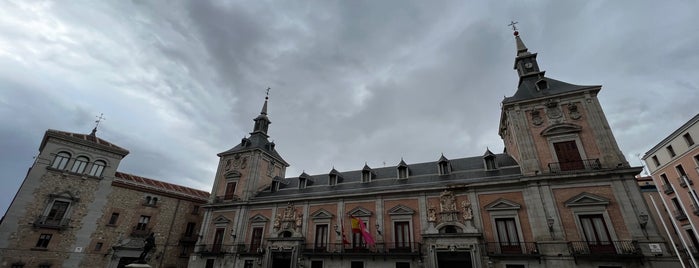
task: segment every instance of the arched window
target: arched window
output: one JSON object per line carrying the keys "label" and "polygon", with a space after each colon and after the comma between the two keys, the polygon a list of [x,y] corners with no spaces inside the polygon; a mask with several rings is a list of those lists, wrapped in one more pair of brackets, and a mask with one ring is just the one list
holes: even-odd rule
{"label": "arched window", "polygon": [[87,157],[81,156],[76,158],[71,170],[71,172],[78,173],[84,173],[86,167],[89,160]]}
{"label": "arched window", "polygon": [[64,170],[71,156],[69,153],[65,152],[60,152],[56,155],[51,167],[54,168]]}
{"label": "arched window", "polygon": [[94,162],[90,171],[89,174],[91,176],[101,177],[105,166],[106,166],[106,163],[105,162],[101,160],[98,160]]}

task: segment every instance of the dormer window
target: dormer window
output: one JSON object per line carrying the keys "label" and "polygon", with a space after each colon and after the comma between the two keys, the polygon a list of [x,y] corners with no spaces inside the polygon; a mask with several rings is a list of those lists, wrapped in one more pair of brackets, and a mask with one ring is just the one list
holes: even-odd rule
{"label": "dormer window", "polygon": [[548,82],[546,80],[542,79],[541,79],[536,82],[536,84],[537,90],[540,91],[547,89],[548,89]]}
{"label": "dormer window", "polygon": [[273,181],[271,187],[271,192],[275,192],[279,191],[280,185],[279,181]]}
{"label": "dormer window", "polygon": [[400,166],[402,167],[398,167],[398,178],[407,178],[408,176],[408,168],[404,166]]}
{"label": "dormer window", "polygon": [[438,161],[438,171],[439,175],[446,175],[450,173],[450,164],[448,159],[442,155]]}
{"label": "dormer window", "polygon": [[307,179],[305,178],[299,178],[299,189],[305,189],[307,185]]}
{"label": "dormer window", "polygon": [[363,170],[362,173],[362,180],[361,178],[362,183],[366,183],[371,181],[371,172],[367,170]]}
{"label": "dormer window", "polygon": [[71,172],[78,173],[84,173],[86,167],[89,161],[90,160],[86,157],[82,156],[76,158],[74,163],[71,169]]}
{"label": "dormer window", "polygon": [[493,157],[489,157],[485,159],[486,166],[486,170],[493,170],[497,169],[495,162],[495,158]]}
{"label": "dormer window", "polygon": [[66,168],[68,162],[71,156],[69,153],[65,152],[59,152],[55,157],[51,167],[53,168],[62,170]]}
{"label": "dormer window", "polygon": [[339,177],[335,174],[330,174],[329,177],[329,185],[332,186],[337,185],[337,177]]}

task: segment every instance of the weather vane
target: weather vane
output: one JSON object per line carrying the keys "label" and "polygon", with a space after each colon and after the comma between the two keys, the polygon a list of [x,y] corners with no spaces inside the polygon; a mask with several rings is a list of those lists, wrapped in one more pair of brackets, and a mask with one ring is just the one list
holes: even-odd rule
{"label": "weather vane", "polygon": [[103,117],[103,113],[102,113],[98,116],[94,116],[98,119],[94,122],[96,123],[95,128],[96,129],[98,127],[102,120],[107,120],[105,119],[107,118]]}
{"label": "weather vane", "polygon": [[513,31],[517,31],[516,24],[519,22],[512,21],[511,22],[508,26],[511,26]]}
{"label": "weather vane", "polygon": [[269,86],[266,90],[266,98],[264,99],[268,99],[269,97],[269,92],[271,88]]}

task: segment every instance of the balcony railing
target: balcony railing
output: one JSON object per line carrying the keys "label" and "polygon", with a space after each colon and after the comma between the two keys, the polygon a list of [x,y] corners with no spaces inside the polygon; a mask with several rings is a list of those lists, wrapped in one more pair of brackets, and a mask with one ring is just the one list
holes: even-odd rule
{"label": "balcony railing", "polygon": [[240,199],[239,198],[237,195],[223,195],[221,196],[216,196],[214,202],[217,203],[223,203],[235,201]]}
{"label": "balcony railing", "polygon": [[303,254],[311,255],[347,254],[370,255],[378,255],[389,254],[393,256],[401,255],[416,256],[421,254],[421,243],[377,243],[373,246],[364,245],[358,246],[354,246],[350,244],[336,243],[332,243],[330,244],[324,244],[320,245],[312,244],[307,244],[304,248]]}
{"label": "balcony railing", "polygon": [[[679,182],[681,187],[687,187],[687,183],[686,182],[689,182],[690,185],[693,185],[693,181],[690,179],[685,175],[682,176],[677,178],[677,179]],[[686,181],[685,180],[686,178]]]}
{"label": "balcony railing", "polygon": [[184,233],[181,235],[180,242],[186,242],[184,243],[190,242],[188,243],[196,242],[198,238],[198,234],[194,233]]}
{"label": "balcony railing", "polygon": [[70,222],[70,218],[63,218],[57,219],[52,217],[42,216],[41,216],[34,222],[34,226],[37,227],[41,228],[58,229],[67,229]]}
{"label": "balcony railing", "polygon": [[686,220],[687,218],[687,216],[683,211],[679,210],[673,210],[673,216],[678,220]]}
{"label": "balcony railing", "polygon": [[549,171],[552,173],[557,173],[574,171],[585,170],[597,170],[602,168],[601,162],[597,159],[584,159],[586,160],[563,162],[556,162],[548,164]]}
{"label": "balcony railing", "polygon": [[674,192],[674,191],[671,185],[667,184],[663,184],[662,186],[665,194],[669,194],[668,195]]}
{"label": "balcony railing", "polygon": [[199,244],[196,249],[195,252],[202,255],[212,255],[235,254],[233,253],[242,254],[264,254],[264,244]]}
{"label": "balcony railing", "polygon": [[138,225],[137,225],[132,229],[131,236],[134,237],[146,237],[151,233],[151,229],[149,228],[142,227]]}
{"label": "balcony railing", "polygon": [[636,241],[624,240],[626,241],[608,241],[604,242],[600,241],[595,242],[587,241],[573,241],[569,242],[569,247],[573,256],[588,256],[592,257],[609,256],[642,256],[641,250]]}
{"label": "balcony railing", "polygon": [[507,242],[503,243],[499,242],[487,242],[483,244],[483,245],[488,256],[540,256],[540,252],[537,243],[533,242],[519,242],[511,243]]}

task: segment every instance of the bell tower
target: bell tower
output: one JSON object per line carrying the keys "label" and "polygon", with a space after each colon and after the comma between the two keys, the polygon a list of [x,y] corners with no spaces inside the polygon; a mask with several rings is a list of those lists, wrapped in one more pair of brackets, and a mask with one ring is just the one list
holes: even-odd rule
{"label": "bell tower", "polygon": [[254,127],[249,137],[243,137],[238,145],[224,152],[217,154],[220,158],[210,201],[216,203],[222,203],[241,200],[248,200],[258,192],[270,185],[275,176],[285,177],[285,170],[289,165],[279,154],[275,149],[275,143],[268,140],[268,129],[271,122],[266,114],[269,100],[269,88],[260,114],[254,120]]}
{"label": "bell tower", "polygon": [[557,173],[584,170],[588,171],[629,166],[619,148],[597,98],[602,86],[596,85],[588,86],[571,84],[546,77],[545,72],[541,70],[536,58],[537,53],[530,53],[512,23],[516,46],[516,54],[514,66],[519,78],[518,86],[514,95],[503,100],[502,105],[499,133],[505,144],[506,151],[519,162],[522,172],[527,175],[534,175],[544,173]]}

